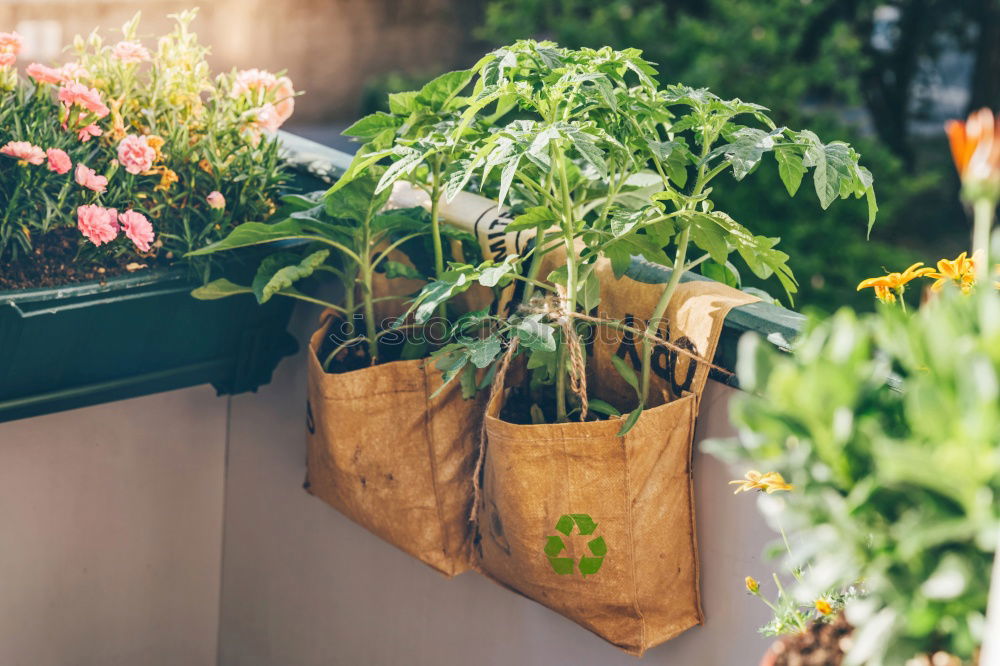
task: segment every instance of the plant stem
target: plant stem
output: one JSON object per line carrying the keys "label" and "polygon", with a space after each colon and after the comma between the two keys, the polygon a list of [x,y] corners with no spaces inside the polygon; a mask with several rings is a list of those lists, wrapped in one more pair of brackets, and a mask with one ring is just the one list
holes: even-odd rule
{"label": "plant stem", "polygon": [[976,282],[984,283],[989,278],[990,260],[989,252],[990,232],[993,222],[995,202],[987,198],[978,198],[973,205],[974,220],[973,239],[973,257],[981,256],[981,260],[976,262]]}
{"label": "plant stem", "polygon": [[546,231],[540,227],[535,239],[535,244],[527,275],[525,279],[527,283],[524,294],[524,302],[530,301],[535,287],[541,285],[537,279],[540,270],[542,258],[545,254],[541,251],[544,244]]}
{"label": "plant stem", "polygon": [[[642,362],[640,382],[640,406],[644,407],[648,403],[651,368],[652,342],[648,334],[655,334],[659,326],[660,320],[665,312],[685,270],[686,255],[690,238],[690,225],[686,225],[678,238],[676,252],[670,279],[655,308],[646,326],[647,336],[643,338],[642,353]],[[724,169],[722,164],[706,174],[707,159],[716,136],[706,132],[702,142],[701,161],[695,185],[680,213],[694,210],[698,198],[708,182]],[[665,179],[665,186],[670,187]]]}
{"label": "plant stem", "polygon": [[431,216],[432,238],[434,251],[435,271],[435,279],[441,279],[444,269],[443,246],[440,228],[440,214],[439,210],[441,193],[440,190],[440,179],[441,161],[439,156],[435,162],[432,172],[431,207]]}
{"label": "plant stem", "polygon": [[373,302],[371,273],[366,272],[363,299],[365,324],[366,328],[366,338],[368,343],[372,366],[376,364],[378,359],[378,344]]}
{"label": "plant stem", "polygon": [[376,365],[378,360],[378,342],[374,311],[373,279],[374,267],[371,256],[371,213],[370,211],[363,222],[363,241],[359,258],[358,270],[363,289],[362,298],[366,331],[365,335],[371,360],[371,365]]}
{"label": "plant stem", "polygon": [[640,398],[642,406],[648,404],[648,399],[651,371],[652,342],[649,336],[657,334],[660,322],[679,283],[684,270],[686,255],[690,237],[690,227],[685,227],[679,236],[677,250],[670,279],[665,289],[661,295],[646,327],[647,336],[643,338],[642,347],[642,359],[640,393]]}
{"label": "plant stem", "polygon": [[[439,212],[441,193],[441,156],[436,156],[432,171],[431,208],[431,218],[432,238],[435,266],[435,279],[440,280],[444,272],[444,259],[443,246],[440,225],[440,210]],[[443,301],[438,307],[438,315],[445,321],[447,316],[447,306]]]}

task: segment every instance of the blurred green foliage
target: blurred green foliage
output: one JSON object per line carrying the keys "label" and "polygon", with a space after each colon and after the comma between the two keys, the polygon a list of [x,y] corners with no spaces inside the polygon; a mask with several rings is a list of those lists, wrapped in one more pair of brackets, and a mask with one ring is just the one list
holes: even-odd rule
{"label": "blurred green foliage", "polygon": [[[943,131],[939,136],[914,136],[912,126],[927,102],[929,77],[940,77],[928,63],[948,49],[976,54],[971,93],[975,104],[994,103],[1000,77],[988,67],[1000,54],[1000,40],[992,39],[991,0],[488,0],[477,37],[493,46],[528,37],[551,39],[566,47],[636,47],[658,65],[660,82],[708,87],[724,97],[752,99],[768,106],[779,125],[814,127],[822,139],[841,138],[855,146],[874,175],[881,211],[870,241],[864,237],[864,204],[844,205],[820,213],[806,190],[789,201],[780,190],[776,168],[767,165],[744,187],[717,194],[719,204],[732,212],[738,221],[764,235],[779,236],[802,285],[795,308],[831,311],[844,304],[872,309],[872,295],[854,291],[861,279],[903,268],[920,259],[930,264],[967,248],[969,224],[955,196],[958,190]],[[439,71],[379,75],[369,83],[362,104],[363,115],[379,109],[387,93],[417,88]],[[895,27],[878,24],[874,16],[880,6],[899,12]],[[776,285],[755,283],[751,275],[746,283],[774,291]],[[881,46],[871,35],[882,35]]]}
{"label": "blurred green foliage", "polygon": [[742,340],[738,372],[742,391],[731,412],[741,435],[737,441],[709,443],[711,452],[763,471],[781,473],[795,488],[789,493],[761,499],[768,521],[786,528],[792,545],[792,564],[804,572],[800,592],[807,599],[833,586],[849,586],[861,580],[862,596],[847,606],[847,619],[856,627],[851,664],[900,665],[916,655],[944,650],[968,661],[983,637],[989,575],[1000,527],[1000,298],[992,288],[981,289],[966,297],[951,288],[909,317],[895,305],[861,317],[846,308],[824,321],[813,319],[788,356],[754,335]]}
{"label": "blurred green foliage", "polygon": [[[779,187],[776,167],[764,167],[747,186],[718,193],[718,202],[744,224],[762,234],[782,237],[781,248],[791,255],[791,264],[802,283],[797,308],[813,306],[830,312],[842,303],[871,308],[870,294],[854,292],[859,280],[889,270],[900,270],[916,260],[933,261],[964,246],[969,228],[954,196],[957,189],[944,140],[899,143],[895,131],[908,132],[909,107],[916,79],[907,63],[939,46],[943,35],[960,34],[967,0],[946,3],[930,0],[910,11],[907,2],[890,3],[852,0],[490,0],[478,37],[496,44],[523,37],[545,37],[568,47],[611,45],[616,48],[640,47],[646,58],[659,64],[660,82],[709,87],[725,97],[752,99],[770,107],[778,124],[815,127],[821,138],[840,137],[856,147],[875,176],[881,211],[870,242],[864,238],[864,204],[846,205],[820,213],[806,190],[789,202]],[[902,29],[912,29],[911,39],[896,39],[895,50],[887,54],[871,47],[873,9],[882,4],[900,5]],[[906,98],[893,107],[893,95]]]}

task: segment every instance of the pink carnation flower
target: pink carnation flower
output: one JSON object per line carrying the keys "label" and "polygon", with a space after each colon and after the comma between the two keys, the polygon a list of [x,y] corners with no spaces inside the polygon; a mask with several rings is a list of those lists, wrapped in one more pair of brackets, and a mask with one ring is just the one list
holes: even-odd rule
{"label": "pink carnation flower", "polygon": [[118,160],[129,173],[136,175],[151,168],[156,156],[156,150],[149,145],[147,136],[127,135],[120,143],[118,149]]}
{"label": "pink carnation flower", "polygon": [[287,77],[281,77],[274,91],[275,97],[275,107],[282,124],[288,120],[293,115],[295,102],[294,100],[295,92],[290,79]]}
{"label": "pink carnation flower", "polygon": [[98,174],[92,169],[78,163],[75,172],[75,179],[78,184],[99,193],[105,192],[108,182],[107,178]]}
{"label": "pink carnation flower", "polygon": [[242,70],[237,74],[231,93],[233,97],[249,96],[254,106],[269,103],[273,105],[276,122],[275,129],[288,120],[294,112],[294,99],[295,93],[291,80],[287,77],[278,77],[267,71],[256,69]]}
{"label": "pink carnation flower", "polygon": [[74,62],[68,62],[58,69],[61,76],[62,82],[68,82],[79,81],[83,79],[89,78],[90,74],[85,68],[78,63]]}
{"label": "pink carnation flower", "polygon": [[142,44],[132,41],[121,41],[114,46],[113,51],[113,56],[124,63],[130,64],[134,64],[150,60],[150,53]]}
{"label": "pink carnation flower", "polygon": [[126,236],[133,242],[137,249],[143,252],[148,252],[155,237],[153,231],[152,226],[148,219],[143,214],[130,210],[119,215],[118,218],[124,230]]}
{"label": "pink carnation flower", "polygon": [[226,205],[226,201],[223,195],[218,191],[212,191],[206,198],[207,203],[212,209],[219,210],[224,209]]}
{"label": "pink carnation flower", "polygon": [[23,49],[23,38],[16,32],[5,33],[0,33],[0,51],[16,55]]}
{"label": "pink carnation flower", "polygon": [[39,63],[31,63],[26,69],[27,75],[33,78],[37,82],[41,84],[59,84],[63,82],[63,74],[61,69],[49,67]]}
{"label": "pink carnation flower", "polygon": [[44,161],[46,156],[45,151],[29,142],[19,141],[12,141],[0,148],[0,154],[15,158],[23,162],[35,165],[41,165]]}
{"label": "pink carnation flower", "polygon": [[119,229],[116,210],[111,208],[104,208],[92,204],[80,206],[78,210],[78,228],[85,237],[97,246],[110,242],[117,237]]}
{"label": "pink carnation flower", "polygon": [[234,81],[232,92],[232,96],[237,97],[249,94],[256,94],[267,91],[277,84],[278,80],[275,75],[267,71],[254,68],[238,72]]}
{"label": "pink carnation flower", "polygon": [[255,119],[253,124],[256,129],[271,132],[277,131],[280,127],[282,122],[276,108],[273,104],[267,103],[255,110]]}
{"label": "pink carnation flower", "polygon": [[72,165],[71,159],[63,150],[55,148],[51,148],[46,151],[48,162],[48,168],[52,171],[61,175],[66,173],[71,169]]}
{"label": "pink carnation flower", "polygon": [[13,65],[16,63],[17,57],[15,54],[11,53],[0,52],[0,67],[8,67]]}
{"label": "pink carnation flower", "polygon": [[68,108],[76,104],[88,110],[98,118],[103,118],[111,112],[104,104],[98,91],[75,81],[69,81],[60,88],[58,95],[58,100]]}
{"label": "pink carnation flower", "polygon": [[91,137],[97,137],[102,135],[103,131],[95,124],[91,124],[79,129],[77,133],[78,134],[78,138],[81,142],[85,143],[89,141]]}

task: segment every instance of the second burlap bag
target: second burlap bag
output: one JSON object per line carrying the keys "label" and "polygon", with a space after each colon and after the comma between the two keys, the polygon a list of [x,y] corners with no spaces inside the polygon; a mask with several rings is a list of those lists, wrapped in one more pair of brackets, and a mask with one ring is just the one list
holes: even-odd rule
{"label": "second burlap bag", "polygon": [[[620,437],[621,419],[542,425],[517,425],[499,418],[507,393],[502,372],[487,406],[476,544],[479,570],[496,581],[564,615],[631,654],[638,654],[702,622],[692,488],[691,448],[700,397],[710,368],[676,352],[661,348],[664,370],[653,382],[659,405],[645,410],[632,430]],[[677,348],[688,349],[705,359],[712,359],[728,309],[757,299],[714,282],[691,282],[680,285],[668,311],[669,338]],[[635,394],[611,369],[610,354],[630,357],[627,335],[601,336],[591,347],[590,394],[616,403]],[[618,319],[651,311],[662,287],[607,277],[600,317]],[[670,395],[674,387],[683,395]]]}
{"label": "second burlap bag", "polygon": [[336,321],[329,310],[311,339],[308,353],[307,489],[358,524],[450,578],[470,568],[469,546],[471,525],[467,522],[472,500],[472,469],[485,398],[464,400],[457,380],[435,397],[431,397],[441,384],[441,373],[427,359],[391,362],[345,373],[326,373],[317,355],[332,323]]}

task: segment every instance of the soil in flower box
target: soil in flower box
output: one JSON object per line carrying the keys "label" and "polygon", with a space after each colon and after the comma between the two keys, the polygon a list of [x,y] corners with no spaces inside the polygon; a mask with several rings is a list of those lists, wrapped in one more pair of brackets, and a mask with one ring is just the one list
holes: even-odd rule
{"label": "soil in flower box", "polygon": [[80,248],[80,232],[74,228],[58,228],[34,240],[34,247],[29,256],[21,256],[15,261],[3,265],[0,271],[0,290],[8,290],[39,287],[51,287],[74,283],[106,279],[117,275],[169,265],[168,259],[153,256],[140,257],[130,253],[115,258],[102,253],[97,261],[85,260],[77,261]]}

